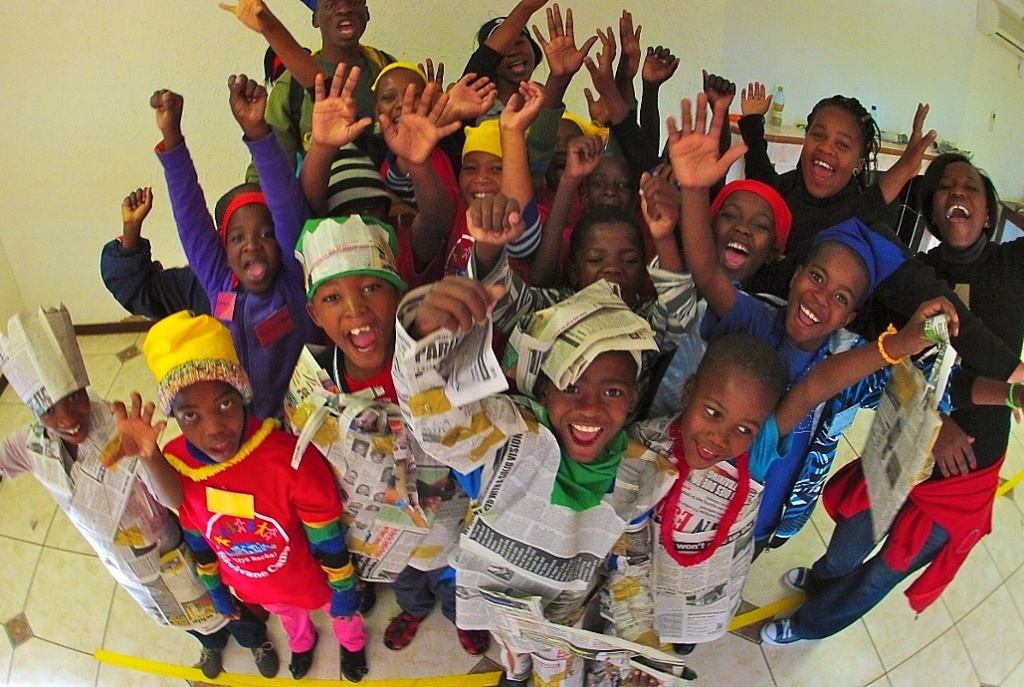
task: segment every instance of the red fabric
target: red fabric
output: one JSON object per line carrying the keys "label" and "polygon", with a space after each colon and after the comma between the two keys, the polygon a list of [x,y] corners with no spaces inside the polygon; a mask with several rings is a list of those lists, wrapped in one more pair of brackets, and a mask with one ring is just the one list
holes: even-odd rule
{"label": "red fabric", "polygon": [[259,204],[267,206],[266,196],[261,191],[250,191],[238,195],[233,198],[225,210],[221,223],[220,230],[222,242],[226,247],[227,241],[227,229],[231,216],[239,209],[244,206],[252,204]]}
{"label": "red fabric", "polygon": [[392,375],[392,360],[380,371],[371,377],[364,380],[358,381],[353,380],[343,371],[346,388],[351,394],[368,388],[384,388],[384,394],[376,398],[390,401],[391,403],[398,404],[397,394]]}
{"label": "red fabric", "polygon": [[[331,601],[331,592],[324,572],[314,557],[302,523],[323,523],[340,518],[342,507],[333,475],[322,457],[312,444],[306,451],[297,470],[290,465],[297,438],[276,428],[241,462],[200,481],[178,474],[185,494],[179,513],[181,524],[191,530],[198,530],[216,554],[223,583],[232,587],[243,602],[256,604],[277,603],[308,609],[320,608]],[[253,495],[255,515],[253,519],[214,514],[207,509],[206,488]],[[165,450],[193,469],[203,465],[189,454],[184,437],[180,436],[166,446]],[[246,433],[247,439],[260,428],[261,423],[251,419]]]}
{"label": "red fabric", "polygon": [[[912,608],[919,613],[933,603],[952,580],[975,544],[991,531],[993,503],[1003,457],[996,464],[986,469],[951,478],[927,480],[914,487],[889,532],[885,553],[885,562],[895,570],[906,570],[927,539],[934,523],[939,523],[951,538],[924,572],[905,592]],[[866,485],[859,459],[842,468],[827,484],[821,498],[830,516],[850,517],[870,507]]]}
{"label": "red fabric", "polygon": [[792,223],[792,214],[784,199],[774,188],[756,180],[743,179],[728,183],[716,196],[710,208],[710,213],[713,218],[721,208],[728,196],[737,191],[747,191],[755,194],[766,200],[772,208],[775,221],[775,243],[779,253],[784,254]]}

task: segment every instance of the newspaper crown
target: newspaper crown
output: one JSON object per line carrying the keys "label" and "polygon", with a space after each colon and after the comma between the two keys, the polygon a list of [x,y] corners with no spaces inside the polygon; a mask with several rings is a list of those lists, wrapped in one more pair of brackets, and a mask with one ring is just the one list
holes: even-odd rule
{"label": "newspaper crown", "polygon": [[325,282],[336,277],[357,274],[373,275],[389,281],[402,293],[408,288],[398,273],[395,256],[398,244],[391,228],[371,218],[364,218],[358,214],[345,217],[308,220],[304,226],[296,246],[295,254],[304,271],[308,299],[312,300],[317,288]]}
{"label": "newspaper crown", "polygon": [[0,332],[0,368],[18,395],[38,418],[65,396],[89,385],[89,377],[77,341],[69,311],[62,305],[57,309],[40,309],[35,313],[18,313],[10,318],[6,337]]}
{"label": "newspaper crown", "polygon": [[510,336],[505,362],[506,373],[515,379],[519,392],[532,396],[537,379],[542,372],[561,390],[576,382],[594,359],[603,352],[622,351],[630,353],[636,362],[638,377],[642,365],[641,352],[658,350],[653,331],[647,321],[629,309],[619,295],[618,285],[600,280],[552,307],[527,315],[518,323]]}

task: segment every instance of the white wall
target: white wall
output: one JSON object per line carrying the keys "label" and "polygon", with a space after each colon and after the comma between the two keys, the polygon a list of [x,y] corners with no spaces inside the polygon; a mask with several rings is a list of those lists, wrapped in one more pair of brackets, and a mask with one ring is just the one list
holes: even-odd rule
{"label": "white wall", "polygon": [[[171,265],[184,261],[169,214],[162,174],[151,148],[159,139],[147,102],[154,88],[169,87],[186,95],[184,127],[210,204],[240,179],[247,159],[226,104],[226,78],[236,70],[260,75],[264,45],[209,1],[112,0],[101,4],[72,0],[60,4],[8,3],[0,32],[6,62],[0,74],[3,180],[0,191],[0,259],[1,310],[12,303],[29,307],[65,301],[79,323],[116,321],[125,314],[102,287],[97,268],[100,245],[120,233],[119,201],[132,187],[154,185],[157,204],[143,232],[154,241],[156,257]],[[975,0],[902,1],[778,0],[641,1],[628,4],[644,28],[644,44],[667,44],[683,59],[679,72],[662,94],[663,116],[678,112],[678,98],[695,94],[702,66],[742,82],[754,79],[787,86],[786,119],[802,119],[818,98],[840,92],[879,106],[882,127],[907,130],[917,101],[932,102],[931,124],[945,137],[977,152],[977,158],[992,174],[1005,198],[1024,196],[1019,165],[1024,117],[1024,80],[1017,78],[1016,58],[974,30]],[[371,20],[365,41],[407,59],[442,58],[455,75],[472,50],[475,30],[483,20],[506,13],[512,2],[439,3],[435,0],[371,1]],[[582,36],[600,25],[615,25],[623,3],[607,0],[577,3],[577,35]],[[318,33],[309,26],[309,11],[297,0],[269,0],[272,7],[305,45],[318,45]],[[568,100],[572,110],[585,113],[581,78]],[[988,132],[988,114],[997,111],[995,131]]]}

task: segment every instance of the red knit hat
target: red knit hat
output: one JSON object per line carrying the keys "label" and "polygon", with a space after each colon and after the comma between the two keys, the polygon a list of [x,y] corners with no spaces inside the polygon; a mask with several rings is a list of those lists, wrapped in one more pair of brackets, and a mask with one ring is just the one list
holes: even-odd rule
{"label": "red knit hat", "polygon": [[718,213],[728,196],[738,191],[748,191],[761,197],[767,201],[771,207],[774,215],[775,225],[775,245],[780,254],[784,253],[792,223],[792,214],[785,201],[777,191],[766,184],[754,180],[744,179],[728,183],[718,194],[712,204],[710,210],[712,217]]}

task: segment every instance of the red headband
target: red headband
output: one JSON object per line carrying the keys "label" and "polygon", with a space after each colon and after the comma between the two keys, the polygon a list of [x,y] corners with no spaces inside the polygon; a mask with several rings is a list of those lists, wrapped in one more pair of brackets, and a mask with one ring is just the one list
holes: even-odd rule
{"label": "red headband", "polygon": [[260,191],[250,191],[235,196],[230,202],[225,210],[222,220],[220,230],[222,241],[226,247],[227,241],[227,229],[231,216],[240,208],[246,205],[253,204],[260,204],[266,206],[267,202],[264,193]]}
{"label": "red headband", "polygon": [[772,208],[775,222],[775,243],[779,254],[784,254],[792,222],[792,214],[785,201],[777,191],[766,184],[754,180],[744,179],[731,182],[724,187],[715,198],[710,209],[712,217],[718,213],[728,196],[738,191],[747,191],[755,194],[766,200]]}

